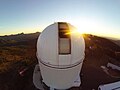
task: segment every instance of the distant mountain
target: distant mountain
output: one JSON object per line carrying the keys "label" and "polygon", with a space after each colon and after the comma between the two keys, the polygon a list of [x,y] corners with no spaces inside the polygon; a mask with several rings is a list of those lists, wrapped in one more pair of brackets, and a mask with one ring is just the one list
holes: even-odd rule
{"label": "distant mountain", "polygon": [[20,45],[21,44],[22,45],[27,44],[28,41],[32,41],[33,39],[33,41],[37,39],[40,33],[41,32],[35,32],[37,33],[26,34],[22,34],[24,33],[14,35],[4,36],[0,36],[0,46],[10,46],[14,45],[12,46],[16,45]]}

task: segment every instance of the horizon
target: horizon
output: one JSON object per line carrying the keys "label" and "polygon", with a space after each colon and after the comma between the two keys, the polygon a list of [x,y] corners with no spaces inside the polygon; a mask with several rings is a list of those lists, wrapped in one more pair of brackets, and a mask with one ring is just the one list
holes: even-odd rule
{"label": "horizon", "polygon": [[119,11],[120,5],[120,1],[118,0],[93,0],[83,0],[85,1],[79,0],[74,0],[76,1],[70,0],[61,1],[51,0],[53,1],[45,0],[46,1],[39,0],[33,1],[35,0],[24,0],[18,1],[14,0],[10,1],[9,0],[5,1],[0,1],[0,21],[1,19],[0,26],[0,36],[13,34],[17,34],[22,32],[24,33],[28,33],[41,32],[46,27],[51,24],[55,22],[67,22],[71,24],[76,27],[81,33],[86,33],[104,37],[108,37],[113,38],[120,39],[120,9]]}
{"label": "horizon", "polygon": [[[38,31],[34,32],[24,33],[25,32],[11,34],[1,35],[0,36],[1,37],[8,36],[17,35],[24,34],[25,35],[30,34],[41,33],[43,31],[39,32]],[[81,35],[88,34],[86,35],[91,35],[99,37],[104,38],[111,40],[120,40],[119,38],[111,37],[104,36],[91,34],[85,33]]]}

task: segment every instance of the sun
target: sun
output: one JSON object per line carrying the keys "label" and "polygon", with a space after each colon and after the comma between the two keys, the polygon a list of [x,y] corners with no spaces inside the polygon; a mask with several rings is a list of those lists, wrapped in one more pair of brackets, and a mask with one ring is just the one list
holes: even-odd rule
{"label": "sun", "polygon": [[82,34],[88,34],[95,33],[97,29],[98,29],[100,24],[99,24],[97,20],[88,18],[80,18],[80,19],[73,22],[73,25],[76,26],[78,32]]}

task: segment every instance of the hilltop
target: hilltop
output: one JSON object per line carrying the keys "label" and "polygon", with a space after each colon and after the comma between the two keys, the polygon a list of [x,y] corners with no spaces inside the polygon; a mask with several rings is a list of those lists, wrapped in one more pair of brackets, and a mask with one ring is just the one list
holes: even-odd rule
{"label": "hilltop", "polygon": [[[0,36],[0,79],[0,90],[37,90],[34,86],[32,80],[33,71],[35,66],[38,62],[36,56],[36,45],[38,37],[40,33],[38,31],[37,33],[25,34],[21,33],[21,34],[5,36]],[[87,35],[89,34],[85,35],[84,36],[84,37],[86,45],[86,50],[85,52],[86,54],[82,69],[81,74],[80,73],[82,82],[81,87],[76,88],[72,88],[69,90],[84,90],[97,89],[97,87],[101,84],[109,83],[114,81],[118,81],[120,78],[111,77],[111,76],[106,74],[101,68],[101,66],[106,66],[108,62],[112,62],[120,66],[120,46],[105,38],[98,37],[93,35]],[[120,75],[120,72],[118,72],[118,75]]]}
{"label": "hilltop", "polygon": [[27,34],[22,33],[14,35],[10,35],[0,36],[0,46],[12,46],[21,45],[25,45],[30,41],[32,41],[37,40],[38,36],[40,33],[38,32],[35,33]]}

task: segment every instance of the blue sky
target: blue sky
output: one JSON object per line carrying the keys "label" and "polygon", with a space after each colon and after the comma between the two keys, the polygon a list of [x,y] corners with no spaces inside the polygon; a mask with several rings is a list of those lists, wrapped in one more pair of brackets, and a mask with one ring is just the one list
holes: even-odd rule
{"label": "blue sky", "polygon": [[66,21],[77,27],[81,32],[90,33],[105,36],[111,37],[120,38],[120,0],[0,0],[0,35],[12,34],[24,32],[25,33],[29,33],[34,32],[41,31],[48,25],[58,21]]}

